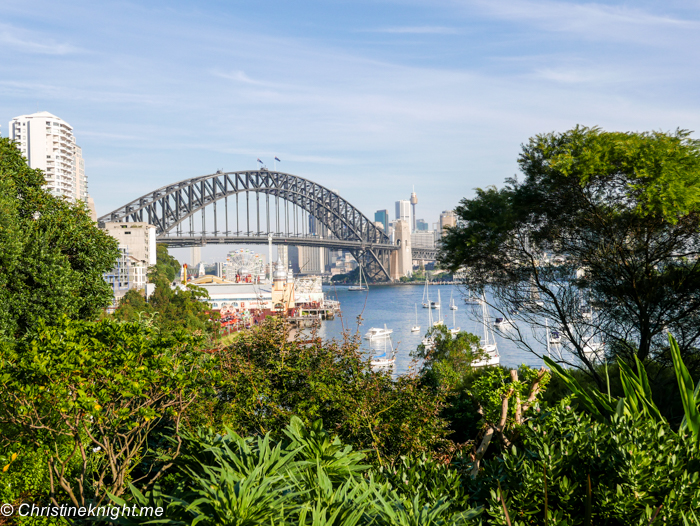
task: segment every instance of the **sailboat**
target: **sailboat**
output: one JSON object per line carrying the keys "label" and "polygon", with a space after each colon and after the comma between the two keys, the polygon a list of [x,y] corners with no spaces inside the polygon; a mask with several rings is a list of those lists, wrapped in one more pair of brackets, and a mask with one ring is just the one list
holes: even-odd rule
{"label": "sailboat", "polygon": [[422,300],[422,304],[423,308],[430,308],[429,291],[429,281],[426,275],[426,279],[425,286]]}
{"label": "sailboat", "polygon": [[457,309],[453,309],[453,324],[451,330],[450,328],[450,333],[453,335],[455,335],[459,333],[460,332],[460,328],[458,327],[456,327],[456,315],[455,310]]}
{"label": "sailboat", "polygon": [[451,290],[450,303],[450,310],[458,310],[458,307],[455,302],[453,298],[453,294]]}
{"label": "sailboat", "polygon": [[547,335],[548,343],[553,345],[557,345],[561,344],[561,334],[558,330],[554,329],[550,330],[548,324],[548,320],[545,320],[546,324]]}
{"label": "sailboat", "polygon": [[444,323],[442,319],[441,311],[440,298],[440,292],[438,289],[438,301],[436,304],[435,302],[431,303],[431,307],[437,309],[438,309],[438,320],[434,322],[433,321],[433,326],[444,325]]}
{"label": "sailboat", "polygon": [[418,325],[417,310],[417,303],[415,306],[416,322],[416,324],[411,328],[411,332],[419,332],[420,330],[420,326]]}
{"label": "sailboat", "polygon": [[395,351],[389,337],[389,343],[391,354],[389,355],[387,354],[386,343],[386,339],[384,342],[384,350],[383,354],[377,355],[371,359],[370,364],[373,368],[379,368],[377,369],[393,367],[396,359],[396,349]]}
{"label": "sailboat", "polygon": [[482,322],[484,329],[484,335],[483,339],[480,343],[480,347],[486,354],[485,358],[471,363],[473,367],[478,367],[497,365],[500,363],[500,356],[498,352],[497,346],[493,332],[488,321],[488,313],[485,298],[482,293],[481,303],[482,307]]}
{"label": "sailboat", "polygon": [[522,305],[525,308],[532,310],[536,310],[544,306],[544,302],[540,300],[540,295],[535,283],[534,277],[532,275],[530,278],[530,284],[529,299],[523,302]]}
{"label": "sailboat", "polygon": [[548,357],[551,357],[551,353],[552,347],[558,353],[559,359],[563,359],[561,351],[561,336],[559,332],[555,330],[550,330],[547,318],[545,321],[547,344],[547,353]]}
{"label": "sailboat", "polygon": [[363,265],[359,265],[359,285],[353,285],[349,287],[348,288],[349,291],[366,291],[369,289],[366,285],[366,280],[365,282],[365,286],[363,286],[362,277],[363,279],[362,266]]}
{"label": "sailboat", "polygon": [[440,292],[438,289],[438,301],[436,302],[429,302],[432,309],[436,309],[440,310],[441,309]]}
{"label": "sailboat", "polygon": [[477,296],[475,296],[470,290],[468,294],[464,299],[464,303],[468,305],[480,305],[481,303],[481,299]]}
{"label": "sailboat", "polygon": [[[435,347],[435,342],[434,337],[426,335],[421,342],[424,346],[426,350],[431,350]],[[431,309],[428,309],[428,326],[429,330],[433,325],[432,318],[432,313]]]}

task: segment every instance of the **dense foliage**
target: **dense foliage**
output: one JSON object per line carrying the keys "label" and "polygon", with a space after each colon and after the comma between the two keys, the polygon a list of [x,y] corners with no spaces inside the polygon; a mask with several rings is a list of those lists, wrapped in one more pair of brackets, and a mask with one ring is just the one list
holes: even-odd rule
{"label": "dense foliage", "polygon": [[479,510],[470,509],[457,474],[438,463],[425,459],[403,460],[393,469],[373,469],[363,454],[325,432],[319,422],[306,426],[295,416],[277,440],[270,437],[243,438],[231,431],[219,436],[208,433],[186,434],[181,456],[168,486],[146,495],[134,491],[136,497],[143,505],[161,505],[167,508],[165,524],[244,525],[274,524],[281,525],[317,524],[345,526],[364,525],[462,524],[479,514]]}
{"label": "dense foliage", "polygon": [[129,290],[120,301],[113,315],[115,319],[125,321],[135,321],[144,320],[160,331],[167,333],[185,330],[198,334],[216,335],[218,331],[216,321],[218,314],[211,312],[205,300],[209,296],[203,288],[190,285],[171,286],[176,272],[180,267],[178,262],[169,254],[166,245],[157,245],[157,264],[149,270],[149,282],[155,284],[155,290],[146,301],[145,291]]}
{"label": "dense foliage", "polygon": [[[508,179],[505,188],[478,189],[473,199],[464,199],[456,210],[460,223],[443,237],[439,261],[453,270],[466,267],[469,285],[477,289],[490,282],[494,307],[505,317],[520,321],[523,328],[535,325],[544,328],[545,320],[564,334],[566,347],[573,351],[576,360],[567,362],[572,366],[585,366],[602,387],[602,380],[595,370],[594,359],[586,349],[587,341],[605,340],[609,357],[651,359],[671,365],[664,333],[669,330],[678,336],[681,350],[692,370],[698,366],[694,355],[700,333],[700,144],[683,131],[672,133],[621,133],[578,127],[567,132],[538,135],[525,144],[518,162],[525,179]],[[529,345],[517,330],[512,338],[540,356],[544,352]]]}
{"label": "dense foliage", "polygon": [[321,418],[326,428],[362,449],[372,449],[374,457],[380,464],[393,461],[401,455],[416,454],[450,448],[444,421],[438,417],[444,402],[444,391],[424,388],[416,375],[406,375],[393,379],[385,373],[373,371],[358,349],[358,342],[353,339],[337,342],[313,338],[308,341],[291,339],[288,326],[280,321],[270,318],[264,325],[242,334],[231,346],[216,353],[221,373],[220,396],[198,409],[198,414],[207,415],[216,427],[227,426],[242,435],[271,433],[278,435],[293,415],[309,424]]}
{"label": "dense foliage", "polygon": [[74,319],[94,318],[111,302],[112,292],[102,275],[113,268],[118,254],[116,241],[100,230],[92,221],[84,204],[72,204],[62,198],[53,196],[42,187],[44,180],[42,172],[28,167],[18,148],[8,138],[0,138],[0,337],[14,337],[36,329],[39,319],[51,323],[64,316]]}
{"label": "dense foliage", "polygon": [[[196,350],[197,340],[183,334],[165,337],[141,324],[112,323],[108,321],[84,322],[63,320],[57,326],[41,326],[39,335],[12,343],[0,344],[0,429],[0,447],[23,460],[25,456],[42,453],[49,472],[49,493],[54,504],[59,505],[58,493],[64,494],[76,506],[105,499],[107,491],[120,496],[146,452],[146,440],[157,424],[167,423],[177,429],[188,407],[198,395],[209,389],[209,356]],[[15,489],[22,491],[21,483]]]}

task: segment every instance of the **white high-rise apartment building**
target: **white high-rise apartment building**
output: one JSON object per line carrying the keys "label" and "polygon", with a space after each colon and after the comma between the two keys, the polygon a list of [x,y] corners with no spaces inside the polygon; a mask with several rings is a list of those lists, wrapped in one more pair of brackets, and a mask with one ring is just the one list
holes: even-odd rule
{"label": "white high-rise apartment building", "polygon": [[9,122],[9,137],[16,142],[31,168],[40,169],[45,173],[46,185],[50,192],[55,195],[63,196],[73,202],[80,200],[87,201],[88,197],[82,150],[76,145],[72,127],[60,118],[48,112],[40,112],[16,117]]}

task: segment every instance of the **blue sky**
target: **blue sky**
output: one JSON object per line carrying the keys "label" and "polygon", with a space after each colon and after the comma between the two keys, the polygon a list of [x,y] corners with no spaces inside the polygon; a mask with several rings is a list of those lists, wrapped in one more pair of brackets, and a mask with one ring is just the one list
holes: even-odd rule
{"label": "blue sky", "polygon": [[580,124],[618,130],[699,129],[700,8],[696,2],[583,2],[542,0],[229,2],[28,1],[0,3],[0,124],[6,137],[8,120],[17,115],[45,109],[70,122],[83,149],[90,190],[101,215],[161,185],[223,169],[227,171],[255,168],[258,156],[271,166],[275,154],[283,160],[278,168],[334,188],[368,215],[408,196],[414,184],[419,197],[418,215],[433,223],[441,210],[452,208],[475,188],[500,183],[517,172],[516,160],[521,144],[534,134],[570,128]]}

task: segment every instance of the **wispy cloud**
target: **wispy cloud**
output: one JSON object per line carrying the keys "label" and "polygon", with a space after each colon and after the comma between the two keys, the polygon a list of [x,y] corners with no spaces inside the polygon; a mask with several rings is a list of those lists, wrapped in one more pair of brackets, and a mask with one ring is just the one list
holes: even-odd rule
{"label": "wispy cloud", "polygon": [[7,25],[0,25],[0,43],[21,52],[34,54],[55,55],[65,55],[82,51],[78,48],[69,44],[44,39],[31,32],[24,30],[20,30]]}
{"label": "wispy cloud", "polygon": [[593,68],[578,68],[563,67],[559,68],[543,68],[535,70],[533,77],[562,84],[574,85],[579,84],[595,84],[597,85],[606,84],[638,82],[639,78],[635,75],[628,72],[618,71],[612,71],[602,68],[597,69]]}
{"label": "wispy cloud", "polygon": [[249,76],[243,71],[239,70],[230,72],[223,72],[214,70],[210,73],[217,77],[234,81],[241,84],[260,87],[280,89],[285,88],[289,88],[289,86],[283,84],[277,83],[254,79]]}
{"label": "wispy cloud", "polygon": [[361,32],[383,33],[392,34],[435,34],[450,35],[459,34],[460,32],[457,28],[444,26],[399,26],[395,27],[387,27],[372,29],[366,29]]}
{"label": "wispy cloud", "polygon": [[507,0],[495,2],[484,0],[476,0],[473,4],[492,16],[504,19],[528,22],[549,31],[561,33],[572,33],[590,38],[605,37],[612,40],[628,40],[652,43],[657,39],[648,37],[651,30],[700,30],[700,21],[683,19],[656,13],[626,5],[606,5],[594,2],[584,3],[568,2],[552,0]]}

